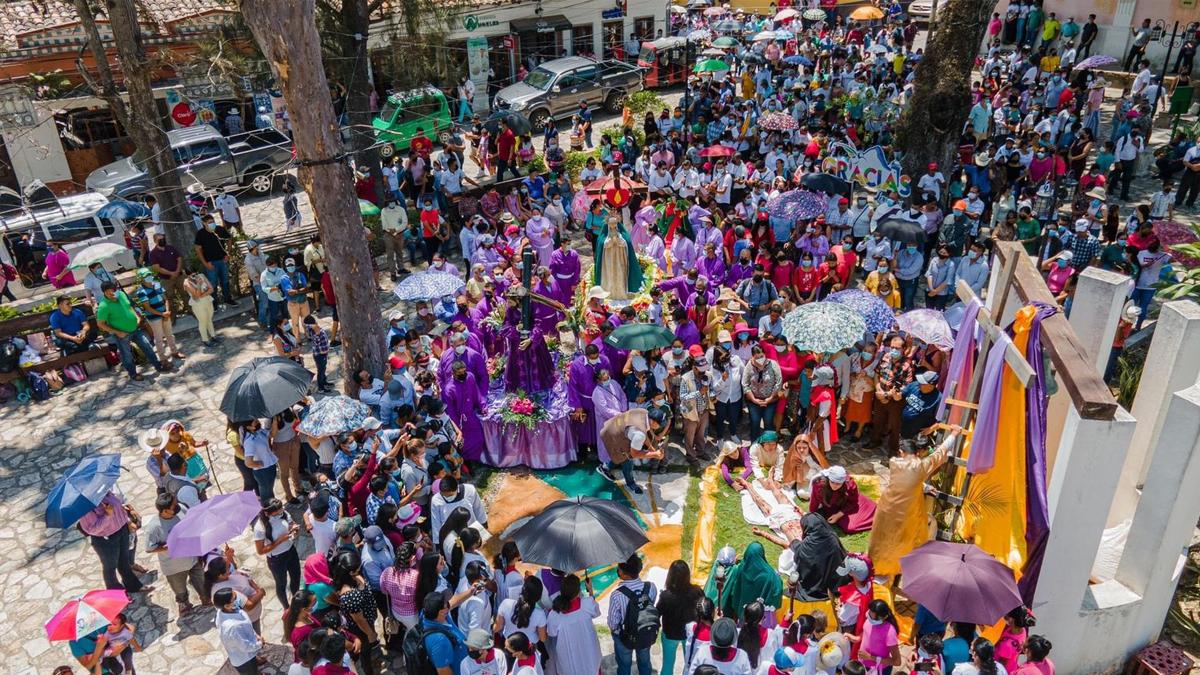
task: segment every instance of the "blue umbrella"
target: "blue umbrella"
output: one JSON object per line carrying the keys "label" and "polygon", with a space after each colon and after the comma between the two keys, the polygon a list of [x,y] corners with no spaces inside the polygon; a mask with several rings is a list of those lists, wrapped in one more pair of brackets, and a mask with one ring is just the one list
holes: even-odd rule
{"label": "blue umbrella", "polygon": [[114,218],[126,221],[134,219],[150,217],[151,213],[150,209],[141,203],[124,200],[116,200],[107,204],[97,211],[97,215],[102,218]]}
{"label": "blue umbrella", "polygon": [[363,421],[371,414],[368,405],[344,395],[338,395],[319,400],[309,407],[297,428],[301,432],[314,437],[322,437],[356,430],[361,428]]}
{"label": "blue umbrella", "polygon": [[86,514],[97,506],[116,484],[120,473],[121,463],[121,455],[115,454],[96,454],[85,457],[75,467],[56,483],[48,495],[45,522],[48,528],[68,528],[77,522]]}
{"label": "blue umbrella", "polygon": [[784,62],[790,65],[800,65],[808,67],[812,66],[813,62],[805,56],[799,55],[795,55],[784,58]]}
{"label": "blue umbrella", "polygon": [[879,297],[861,289],[847,289],[830,294],[825,300],[847,306],[863,317],[868,331],[874,333],[886,331],[892,328],[896,320],[893,310]]}
{"label": "blue umbrella", "polygon": [[407,301],[440,298],[457,294],[465,285],[464,280],[455,275],[447,273],[426,271],[411,274],[394,287],[394,293],[398,299]]}

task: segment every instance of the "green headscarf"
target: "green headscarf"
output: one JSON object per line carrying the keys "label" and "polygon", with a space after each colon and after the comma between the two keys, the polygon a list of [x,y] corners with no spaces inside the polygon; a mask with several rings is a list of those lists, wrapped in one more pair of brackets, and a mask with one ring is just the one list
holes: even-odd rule
{"label": "green headscarf", "polygon": [[705,586],[705,594],[716,603],[725,616],[739,619],[743,606],[761,598],[764,604],[776,608],[781,606],[783,589],[781,580],[776,570],[766,560],[765,550],[760,542],[755,541],[749,544],[739,562],[731,568],[724,584],[720,598],[717,599],[715,571],[718,566],[714,563],[713,570]]}

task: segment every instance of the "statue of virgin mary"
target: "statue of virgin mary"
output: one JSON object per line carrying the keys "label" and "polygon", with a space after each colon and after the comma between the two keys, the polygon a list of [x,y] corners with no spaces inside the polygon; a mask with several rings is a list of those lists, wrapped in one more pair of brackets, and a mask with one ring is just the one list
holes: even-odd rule
{"label": "statue of virgin mary", "polygon": [[595,261],[593,275],[593,283],[605,289],[613,300],[627,300],[642,289],[643,273],[629,234],[618,215],[612,215],[607,222],[607,228],[597,235],[595,246]]}

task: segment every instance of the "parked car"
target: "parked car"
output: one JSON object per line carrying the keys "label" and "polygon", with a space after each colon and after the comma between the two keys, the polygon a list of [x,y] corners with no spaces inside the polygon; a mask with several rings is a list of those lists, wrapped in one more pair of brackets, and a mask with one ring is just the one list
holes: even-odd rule
{"label": "parked car", "polygon": [[643,88],[642,72],[637,66],[617,60],[598,61],[582,57],[565,57],[545,62],[529,72],[523,81],[506,87],[497,93],[494,100],[495,107],[524,113],[529,119],[534,129],[539,129],[548,117],[556,119],[570,116],[577,110],[580,102],[585,101],[592,107],[604,106],[609,112],[620,113],[627,97]]}
{"label": "parked car", "polygon": [[379,149],[382,157],[390,157],[396,152],[406,151],[417,128],[421,127],[427,137],[436,139],[443,144],[449,140],[451,128],[453,124],[448,102],[444,93],[435,87],[428,87],[396,93],[389,96],[379,114],[372,123],[378,140],[383,142]]}
{"label": "parked car", "polygon": [[[914,0],[908,6],[906,11],[910,19],[917,22],[927,22],[932,18],[933,10],[934,0]],[[939,8],[939,13],[945,8],[946,0],[938,0]]]}
{"label": "parked car", "polygon": [[[274,186],[274,173],[289,166],[295,158],[291,140],[276,129],[259,129],[226,137],[208,124],[168,131],[168,137],[178,168],[183,186],[198,183],[209,189],[224,186],[246,186],[258,194],[269,194]],[[108,197],[134,197],[151,191],[152,181],[146,169],[131,156],[96,169],[86,178],[86,187]]]}
{"label": "parked car", "polygon": [[[125,223],[118,220],[100,217],[98,213],[110,200],[95,192],[87,192],[33,205],[28,208],[12,208],[7,205],[0,209],[0,243],[0,261],[18,268],[19,277],[8,285],[18,299],[28,297],[50,283],[41,278],[49,241],[61,242],[65,251],[73,258],[79,250],[98,243],[109,243],[125,246]],[[133,252],[127,251],[104,262],[104,267],[111,272],[132,268],[134,261]],[[29,234],[30,248],[24,249],[20,242],[24,234]],[[87,269],[74,271],[77,281],[82,281]]]}

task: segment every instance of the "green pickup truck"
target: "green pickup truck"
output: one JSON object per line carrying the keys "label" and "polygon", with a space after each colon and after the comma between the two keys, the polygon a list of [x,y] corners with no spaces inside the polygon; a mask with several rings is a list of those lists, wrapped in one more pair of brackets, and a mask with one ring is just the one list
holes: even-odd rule
{"label": "green pickup truck", "polygon": [[372,122],[376,137],[382,144],[379,149],[382,157],[390,157],[398,151],[406,151],[418,127],[422,128],[427,137],[436,139],[443,144],[449,140],[452,120],[448,102],[444,93],[435,87],[426,87],[392,94],[388,97],[379,114]]}

